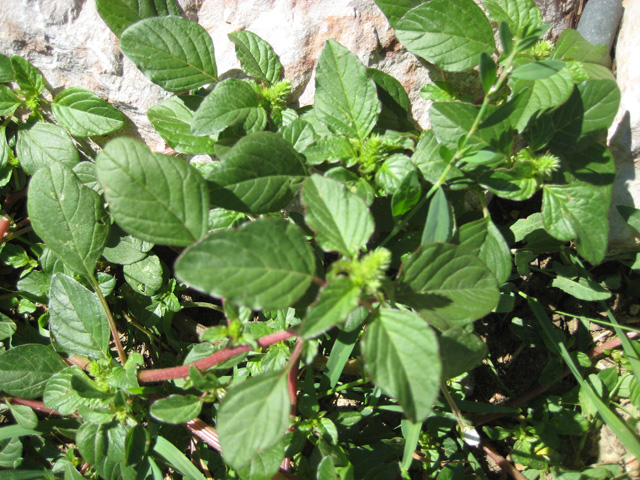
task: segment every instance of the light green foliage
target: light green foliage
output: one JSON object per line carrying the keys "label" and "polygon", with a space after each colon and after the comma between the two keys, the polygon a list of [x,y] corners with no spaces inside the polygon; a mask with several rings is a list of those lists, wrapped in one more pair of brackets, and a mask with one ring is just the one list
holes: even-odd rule
{"label": "light green foliage", "polygon": [[[430,102],[430,129],[424,131],[413,121],[410,97],[402,83],[382,70],[364,67],[361,55],[328,38],[315,67],[315,104],[298,107],[299,78],[287,79],[275,48],[250,30],[230,32],[241,69],[218,74],[209,26],[187,20],[175,0],[96,0],[97,11],[119,39],[120,50],[152,81],[173,94],[148,110],[147,118],[170,147],[161,155],[134,138],[98,138],[118,133],[126,119],[115,107],[86,89],[51,86],[25,58],[0,56],[0,361],[0,465],[17,478],[114,479],[170,478],[266,480],[283,475],[301,479],[482,478],[493,475],[477,457],[475,434],[491,442],[529,478],[621,478],[620,469],[590,465],[593,440],[605,422],[637,457],[640,445],[611,408],[622,406],[635,422],[640,401],[638,347],[610,311],[609,303],[634,306],[639,261],[634,252],[612,258],[607,246],[615,163],[603,140],[621,102],[608,52],[567,29],[555,44],[542,38],[548,28],[533,0],[483,0],[485,10],[473,0],[376,0],[404,49],[426,61],[434,84],[413,86]],[[593,323],[616,331],[625,354],[606,353],[616,365],[595,375],[590,357]],[[640,211],[626,205],[615,205],[632,230],[640,230]],[[567,391],[554,388],[567,365],[580,387]],[[525,390],[539,391],[539,382],[553,387],[533,401]],[[499,391],[520,407],[511,408],[494,401]],[[376,51],[366,62],[385,66]],[[270,17],[272,31],[289,28]],[[482,415],[511,415],[497,423]],[[546,317],[545,308],[555,312],[553,325]]]}

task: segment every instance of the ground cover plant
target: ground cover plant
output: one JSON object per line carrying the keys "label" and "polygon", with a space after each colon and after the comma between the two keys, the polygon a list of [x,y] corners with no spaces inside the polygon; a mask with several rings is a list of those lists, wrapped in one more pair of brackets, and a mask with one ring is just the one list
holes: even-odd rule
{"label": "ground cover plant", "polygon": [[[403,46],[441,73],[443,80],[424,87],[422,94],[432,100],[430,129],[422,131],[411,118],[409,99],[399,82],[382,71],[367,68],[341,44],[328,40],[317,63],[314,106],[298,108],[289,101],[290,83],[273,48],[249,30],[231,34],[243,72],[217,72],[212,41],[202,26],[184,19],[172,0],[97,0],[98,12],[120,40],[121,51],[154,82],[175,95],[148,110],[148,118],[173,151],[171,155],[157,153],[138,140],[117,135],[127,120],[115,107],[83,88],[53,89],[25,58],[0,56],[0,183],[2,188],[0,330],[0,414],[0,478],[374,479],[409,478],[625,478],[640,453],[636,430],[640,373],[634,330],[617,319],[638,286],[636,252],[608,257],[607,240],[614,162],[603,140],[620,101],[607,48],[592,46],[571,29],[553,44],[542,39],[547,29],[533,0],[484,0],[487,14],[471,0],[377,0]],[[626,457],[600,462],[593,445],[604,428],[625,445]],[[639,211],[622,205],[619,210],[632,227],[640,229]],[[525,359],[514,379],[504,354]],[[592,332],[612,333],[610,340],[595,344]],[[210,155],[211,162],[189,162],[190,155]],[[608,368],[595,368],[602,353],[607,353]]]}

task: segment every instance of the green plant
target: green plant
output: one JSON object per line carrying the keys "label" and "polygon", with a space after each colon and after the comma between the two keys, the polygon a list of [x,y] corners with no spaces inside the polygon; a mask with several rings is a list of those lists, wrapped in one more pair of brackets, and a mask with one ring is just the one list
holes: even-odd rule
{"label": "green plant", "polygon": [[[163,478],[168,469],[187,478],[362,478],[391,478],[416,475],[486,475],[480,449],[499,459],[490,441],[511,441],[515,459],[533,475],[545,470],[579,479],[589,422],[610,425],[634,456],[640,456],[640,445],[633,431],[609,407],[624,386],[634,408],[640,406],[636,347],[612,315],[633,373],[583,376],[559,329],[550,323],[539,298],[526,297],[546,336],[534,336],[530,322],[513,319],[514,333],[547,353],[542,383],[556,383],[566,361],[590,407],[553,395],[530,409],[527,425],[484,428],[481,438],[469,413],[518,413],[518,408],[475,402],[465,389],[471,370],[486,358],[487,346],[474,329],[485,316],[511,313],[533,276],[552,276],[552,286],[584,302],[609,300],[616,279],[600,280],[592,269],[605,260],[614,162],[602,139],[618,108],[619,94],[605,48],[591,46],[573,30],[564,31],[554,46],[541,38],[547,29],[533,0],[484,0],[484,4],[499,30],[499,49],[490,20],[472,0],[377,0],[405,48],[445,72],[477,69],[482,96],[476,103],[446,80],[422,89],[431,100],[431,128],[422,132],[411,119],[408,97],[397,80],[365,65],[339,43],[328,40],[317,63],[315,105],[295,110],[287,103],[290,87],[276,53],[265,41],[247,30],[230,35],[247,78],[219,80],[211,39],[202,27],[182,18],[174,2],[97,0],[98,12],[120,39],[120,48],[150,80],[176,95],[149,110],[148,119],[177,155],[153,153],[142,142],[124,137],[112,139],[94,154],[94,142],[124,126],[124,116],[86,89],[70,88],[54,96],[39,72],[24,59],[0,57],[0,90],[2,187],[4,192],[0,259],[7,265],[1,320],[0,388],[15,424],[0,427],[0,466],[17,469],[7,478]],[[513,200],[534,209],[507,222],[497,221],[494,203]],[[585,338],[576,347],[580,367],[592,367]],[[558,440],[563,434],[581,437],[581,448],[568,449]],[[210,154],[213,162],[192,165],[181,155]],[[617,470],[602,466],[586,474],[611,479]],[[532,265],[543,254],[555,259],[551,268]],[[502,467],[517,479],[523,476],[511,465]],[[64,416],[45,420],[34,412]]]}

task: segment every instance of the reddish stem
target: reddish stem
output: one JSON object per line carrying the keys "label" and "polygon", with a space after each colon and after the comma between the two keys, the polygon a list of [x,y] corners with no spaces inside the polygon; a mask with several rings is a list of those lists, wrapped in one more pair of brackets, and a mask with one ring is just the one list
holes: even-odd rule
{"label": "reddish stem", "polygon": [[3,206],[6,211],[10,210],[16,202],[27,195],[28,187],[23,188],[23,189],[16,191],[7,194],[3,202]]}
{"label": "reddish stem", "polygon": [[6,216],[2,216],[0,219],[0,243],[7,233],[11,224],[11,220],[10,218]]}
{"label": "reddish stem", "polygon": [[220,451],[221,449],[218,435],[214,428],[208,425],[203,421],[198,418],[196,418],[186,423],[185,426],[191,433],[199,438],[216,451]]}
{"label": "reddish stem", "polygon": [[[192,365],[199,370],[205,370],[214,366],[237,355],[250,351],[252,347],[249,345],[238,345],[240,346],[229,347],[216,352],[210,356],[189,364],[177,367],[143,370],[138,373],[138,381],[144,383],[157,382],[167,380],[181,378],[186,378],[189,374],[189,370]],[[298,335],[290,330],[284,330],[259,338],[257,341],[258,346],[264,347]]]}
{"label": "reddish stem", "polygon": [[484,440],[483,441],[482,448],[493,461],[499,466],[502,471],[517,480],[529,480],[521,472],[516,469],[514,465],[513,465],[498,453],[493,446]]}
{"label": "reddish stem", "polygon": [[27,399],[16,397],[5,397],[4,400],[6,403],[10,403],[16,405],[20,405],[27,406],[37,411],[50,415],[54,415],[76,417],[76,414],[63,415],[55,410],[45,407],[43,402],[41,401]]}

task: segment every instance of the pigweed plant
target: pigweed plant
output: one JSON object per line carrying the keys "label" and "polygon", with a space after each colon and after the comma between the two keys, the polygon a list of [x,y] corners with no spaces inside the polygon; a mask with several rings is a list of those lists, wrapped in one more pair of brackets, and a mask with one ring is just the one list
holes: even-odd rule
{"label": "pigweed plant", "polygon": [[[99,13],[119,39],[120,50],[153,82],[175,95],[148,110],[148,118],[173,154],[154,153],[139,140],[117,135],[126,119],[114,106],[81,87],[53,90],[35,67],[21,57],[0,56],[0,182],[3,194],[0,389],[3,393],[0,444],[0,478],[205,479],[359,479],[496,477],[495,468],[515,478],[621,478],[626,467],[615,462],[595,464],[590,450],[600,428],[607,427],[624,445],[630,465],[640,450],[634,431],[640,399],[640,370],[635,347],[609,307],[612,293],[636,282],[633,258],[607,258],[608,219],[615,166],[603,138],[617,111],[620,97],[606,48],[590,45],[576,31],[566,30],[554,44],[542,39],[547,29],[533,0],[483,0],[489,18],[473,0],[376,0],[404,46],[443,78],[421,90],[432,102],[429,129],[422,131],[411,118],[409,98],[396,78],[366,66],[337,41],[327,41],[316,65],[315,105],[297,109],[289,100],[291,85],[272,46],[248,30],[231,34],[243,72],[218,73],[211,38],[202,27],[183,18],[172,0],[96,0]],[[473,391],[475,366],[499,372],[486,349],[502,330],[512,332],[522,348],[544,356],[533,380],[549,389],[570,372],[569,386],[525,402],[480,401]],[[597,322],[613,330],[625,354],[611,353],[611,367],[596,371],[589,327]],[[545,282],[546,291],[574,300],[577,333],[569,336],[539,291],[528,287],[533,279]],[[638,210],[621,206],[620,213],[639,229]],[[590,305],[610,314],[608,320],[594,318]],[[210,162],[189,161],[192,155],[210,156]],[[499,216],[506,204],[513,215]]]}

